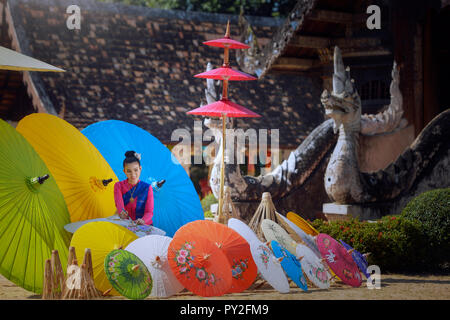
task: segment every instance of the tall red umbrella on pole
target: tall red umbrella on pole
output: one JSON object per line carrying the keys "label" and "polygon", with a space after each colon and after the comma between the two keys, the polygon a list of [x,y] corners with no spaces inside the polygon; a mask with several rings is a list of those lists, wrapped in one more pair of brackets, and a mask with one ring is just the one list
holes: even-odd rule
{"label": "tall red umbrella on pole", "polygon": [[222,213],[223,206],[224,172],[224,159],[226,143],[226,117],[259,117],[261,116],[229,100],[228,99],[228,81],[241,81],[256,80],[257,78],[242,72],[232,69],[229,65],[229,49],[246,49],[250,46],[234,40],[230,38],[230,28],[228,20],[225,36],[222,38],[204,42],[204,44],[212,46],[224,48],[224,62],[222,67],[198,74],[194,77],[219,80],[223,80],[223,85],[222,98],[218,101],[187,112],[187,114],[201,115],[205,116],[222,118],[222,150],[220,188],[218,210],[218,222],[225,223]]}

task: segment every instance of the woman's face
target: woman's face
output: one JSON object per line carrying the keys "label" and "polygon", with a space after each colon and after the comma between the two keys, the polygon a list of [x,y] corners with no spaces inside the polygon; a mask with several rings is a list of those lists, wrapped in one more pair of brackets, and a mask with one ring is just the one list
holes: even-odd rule
{"label": "woman's face", "polygon": [[142,168],[137,161],[132,163],[126,163],[124,167],[124,172],[126,175],[129,183],[131,184],[135,184],[138,182],[141,172]]}

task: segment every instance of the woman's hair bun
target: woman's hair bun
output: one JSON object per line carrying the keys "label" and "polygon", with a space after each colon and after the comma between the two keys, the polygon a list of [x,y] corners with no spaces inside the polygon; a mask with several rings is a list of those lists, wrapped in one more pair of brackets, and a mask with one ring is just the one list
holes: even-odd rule
{"label": "woman's hair bun", "polygon": [[134,151],[127,151],[125,154],[125,158],[123,162],[123,165],[125,169],[125,164],[129,163],[138,162],[139,166],[140,165],[141,155],[137,153]]}
{"label": "woman's hair bun", "polygon": [[128,151],[125,153],[125,157],[135,157],[135,151]]}

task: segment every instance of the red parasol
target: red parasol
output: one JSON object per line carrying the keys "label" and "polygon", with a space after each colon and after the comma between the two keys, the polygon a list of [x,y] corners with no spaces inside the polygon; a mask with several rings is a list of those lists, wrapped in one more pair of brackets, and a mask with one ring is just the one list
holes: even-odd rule
{"label": "red parasol", "polygon": [[230,117],[259,117],[261,116],[227,99],[222,98],[221,100],[215,102],[195,109],[187,112],[187,114],[208,116],[213,117],[219,117],[223,116]]}
{"label": "red parasol", "polygon": [[230,38],[230,28],[228,20],[226,33],[224,38],[204,42],[204,44],[224,48],[224,62],[221,68],[216,69],[196,75],[196,77],[211,79],[216,79],[223,80],[223,86],[222,99],[214,103],[189,111],[188,114],[193,114],[214,117],[222,117],[222,149],[220,191],[218,209],[218,216],[219,222],[224,223],[222,215],[224,179],[224,158],[226,142],[226,137],[225,133],[226,127],[225,125],[227,117],[260,117],[259,115],[243,107],[228,100],[228,81],[241,80],[257,80],[255,78],[239,71],[234,70],[229,67],[229,49],[245,49],[250,47]]}
{"label": "red parasol", "polygon": [[230,290],[232,283],[232,279],[231,266],[225,253],[211,240],[202,236],[202,229],[191,228],[192,221],[178,229],[169,245],[167,256],[170,268],[177,279],[184,287],[195,294],[205,297],[216,296],[220,296],[226,293]]}
{"label": "red parasol", "polygon": [[224,48],[237,49],[246,49],[250,48],[250,46],[232,39],[226,36],[224,37],[219,39],[211,40],[203,42],[203,44],[211,46]]}
{"label": "red parasol", "polygon": [[217,80],[241,81],[256,80],[257,80],[257,78],[240,71],[232,69],[231,67],[227,66],[223,66],[219,68],[218,68],[198,74],[193,77],[201,78],[205,78]]}
{"label": "red parasol", "polygon": [[351,286],[355,287],[359,287],[362,281],[361,276],[359,270],[350,253],[338,242],[333,238],[326,234],[320,233],[317,236],[316,240],[318,248],[322,256],[327,263],[337,276],[345,283]]}
{"label": "red parasol", "polygon": [[250,48],[250,46],[230,38],[230,34],[229,21],[228,21],[225,35],[223,38],[211,40],[203,42],[203,44],[211,46],[225,48],[226,50],[229,49],[246,49]]}

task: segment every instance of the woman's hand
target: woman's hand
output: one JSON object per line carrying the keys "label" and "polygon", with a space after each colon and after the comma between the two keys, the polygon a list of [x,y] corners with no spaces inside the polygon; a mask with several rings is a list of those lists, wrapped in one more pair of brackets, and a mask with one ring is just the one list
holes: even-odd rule
{"label": "woman's hand", "polygon": [[129,215],[128,217],[128,212],[126,210],[122,210],[119,214],[119,217],[122,219],[128,219]]}
{"label": "woman's hand", "polygon": [[141,225],[145,225],[145,221],[141,218],[142,219],[137,219],[136,222],[136,224]]}

